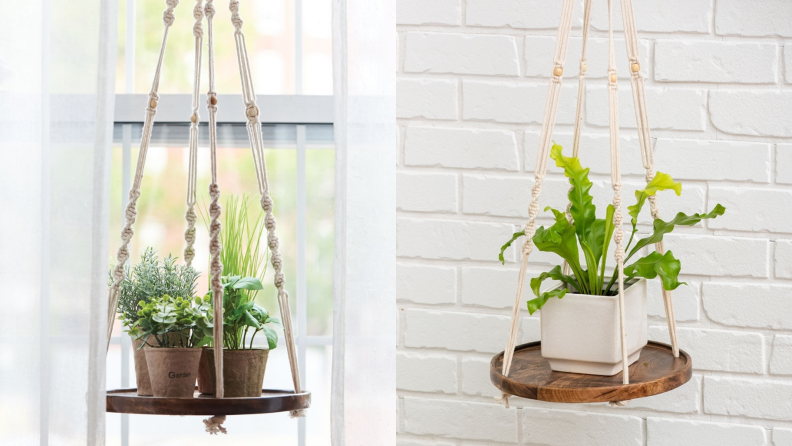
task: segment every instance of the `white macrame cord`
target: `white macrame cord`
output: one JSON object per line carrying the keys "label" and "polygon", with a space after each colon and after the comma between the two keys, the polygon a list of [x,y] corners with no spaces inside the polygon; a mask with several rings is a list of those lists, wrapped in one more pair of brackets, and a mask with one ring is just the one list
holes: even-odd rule
{"label": "white macrame cord", "polygon": [[[532,239],[536,231],[535,222],[539,209],[538,201],[547,166],[558,106],[558,101],[570,31],[574,0],[564,0],[557,37],[553,68],[545,110],[545,117],[541,131],[535,171],[535,183],[532,189],[532,199],[529,209],[529,219],[524,229],[525,239],[522,249],[522,259],[518,280],[518,285],[511,318],[511,323],[503,360],[502,375],[508,376],[514,354],[520,319],[519,314],[529,256],[533,249]],[[629,374],[626,341],[623,274],[625,253],[622,244],[624,238],[621,190],[622,186],[620,164],[617,73],[615,63],[612,15],[612,0],[607,0],[608,14],[608,40],[609,44],[608,79],[611,173],[612,186],[614,193],[614,237],[618,276],[618,291],[623,384],[629,384]],[[644,83],[640,70],[637,35],[632,4],[632,0],[621,0],[622,14],[628,58],[630,64],[631,84],[643,164],[646,171],[646,182],[650,182],[654,175],[653,157],[646,102]],[[586,52],[590,23],[591,0],[584,0],[583,36],[573,141],[573,157],[579,157],[579,150],[587,65]],[[671,292],[663,289],[663,295],[673,354],[677,358],[679,353]],[[649,199],[652,218],[659,218],[656,200],[653,195]],[[503,392],[497,399],[509,408],[509,394]],[[659,242],[654,247],[660,254],[664,253],[663,243]],[[623,406],[627,401],[613,401],[611,406]],[[571,220],[570,204],[567,208],[567,218]],[[564,270],[568,271],[569,266],[564,261]]]}
{"label": "white macrame cord", "polygon": [[[221,281],[223,266],[220,256],[222,251],[220,240],[221,222],[220,189],[217,180],[217,142],[216,119],[218,99],[215,89],[213,21],[215,11],[213,0],[206,0],[204,8],[202,0],[197,0],[192,13],[195,19],[193,33],[195,40],[193,88],[189,146],[186,222],[184,260],[190,266],[195,256],[194,248],[196,215],[194,210],[196,190],[198,141],[201,59],[204,32],[202,22],[205,15],[207,22],[208,63],[209,89],[207,95],[207,108],[209,116],[209,138],[211,174],[209,215],[210,255],[210,286],[213,297],[214,312],[215,392],[215,398],[224,398],[223,375],[223,291]],[[284,286],[285,279],[273,211],[273,202],[270,196],[264,157],[264,145],[245,43],[237,0],[231,0],[229,6],[231,12],[244,100],[246,108],[247,124],[265,219],[272,264],[275,270],[275,282],[295,393],[302,392],[287,291]],[[120,285],[125,275],[124,265],[129,258],[129,244],[134,234],[133,226],[137,215],[136,207],[140,192],[147,151],[150,143],[154,118],[159,99],[158,89],[169,29],[174,21],[174,10],[180,0],[166,0],[167,7],[163,14],[164,31],[158,60],[146,110],[138,161],[125,215],[125,225],[121,233],[122,242],[117,254],[117,263],[112,272],[113,281],[108,290],[108,321],[107,341],[108,349],[117,310]],[[227,433],[222,425],[226,415],[219,414],[205,420],[206,431],[212,434]],[[292,417],[305,417],[303,409],[290,412]]]}

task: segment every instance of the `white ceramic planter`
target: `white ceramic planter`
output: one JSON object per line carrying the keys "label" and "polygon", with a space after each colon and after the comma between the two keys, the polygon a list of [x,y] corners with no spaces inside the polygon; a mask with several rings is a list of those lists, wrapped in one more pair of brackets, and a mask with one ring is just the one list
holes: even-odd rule
{"label": "white ceramic planter", "polygon": [[[566,372],[610,376],[617,374],[622,370],[618,296],[597,296],[568,293],[561,299],[551,298],[540,311],[541,321],[541,352],[543,357],[548,360],[552,370]],[[642,349],[647,343],[647,313],[646,280],[641,278],[625,283],[625,310],[628,360],[629,364],[636,362]]]}

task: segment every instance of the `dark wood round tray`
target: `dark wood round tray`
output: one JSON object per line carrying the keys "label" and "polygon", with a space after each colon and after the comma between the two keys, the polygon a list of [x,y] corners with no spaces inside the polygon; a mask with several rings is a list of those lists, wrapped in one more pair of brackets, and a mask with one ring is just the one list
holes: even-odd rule
{"label": "dark wood round tray", "polygon": [[492,358],[490,369],[490,377],[493,384],[503,392],[521,397],[549,402],[580,403],[619,401],[645,397],[666,392],[678,387],[689,381],[692,375],[692,358],[685,352],[680,350],[678,358],[674,358],[670,345],[650,341],[642,351],[639,360],[629,367],[629,385],[622,384],[622,372],[612,376],[601,376],[559,372],[552,371],[547,360],[541,357],[541,342],[528,343],[516,347],[508,378],[502,375],[503,351]]}
{"label": "dark wood round tray", "polygon": [[243,398],[215,398],[211,395],[203,395],[195,391],[195,398],[177,398],[145,396],[137,396],[137,388],[128,389],[108,390],[106,397],[106,411],[114,413],[144,414],[157,415],[235,415],[271,413],[289,411],[309,408],[311,401],[311,392],[303,392],[296,394],[292,391],[263,389],[261,397]]}

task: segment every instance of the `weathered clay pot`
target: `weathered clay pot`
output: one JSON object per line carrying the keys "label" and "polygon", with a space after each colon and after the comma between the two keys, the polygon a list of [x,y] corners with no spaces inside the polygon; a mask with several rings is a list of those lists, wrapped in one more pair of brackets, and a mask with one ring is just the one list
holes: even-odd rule
{"label": "weathered clay pot", "polygon": [[157,397],[194,397],[195,386],[201,350],[196,348],[160,348],[144,347],[149,373],[153,395]]}
{"label": "weathered clay pot", "polygon": [[[223,353],[224,397],[256,397],[261,396],[263,382],[269,350],[263,349],[241,350],[226,350]],[[214,395],[216,376],[214,364],[215,355],[212,348],[205,349],[206,365],[208,369],[210,393]]]}
{"label": "weathered clay pot", "polygon": [[149,375],[148,366],[146,360],[145,349],[139,348],[144,342],[136,339],[132,339],[134,361],[137,386],[137,394],[141,396],[153,396]]}

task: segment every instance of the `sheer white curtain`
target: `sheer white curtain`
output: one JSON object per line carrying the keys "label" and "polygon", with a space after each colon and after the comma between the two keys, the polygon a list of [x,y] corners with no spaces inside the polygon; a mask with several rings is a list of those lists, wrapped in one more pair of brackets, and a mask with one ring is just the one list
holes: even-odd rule
{"label": "sheer white curtain", "polygon": [[116,38],[116,0],[24,1],[1,0],[3,13],[0,17],[0,290],[0,445],[104,445],[104,380],[108,207]]}

